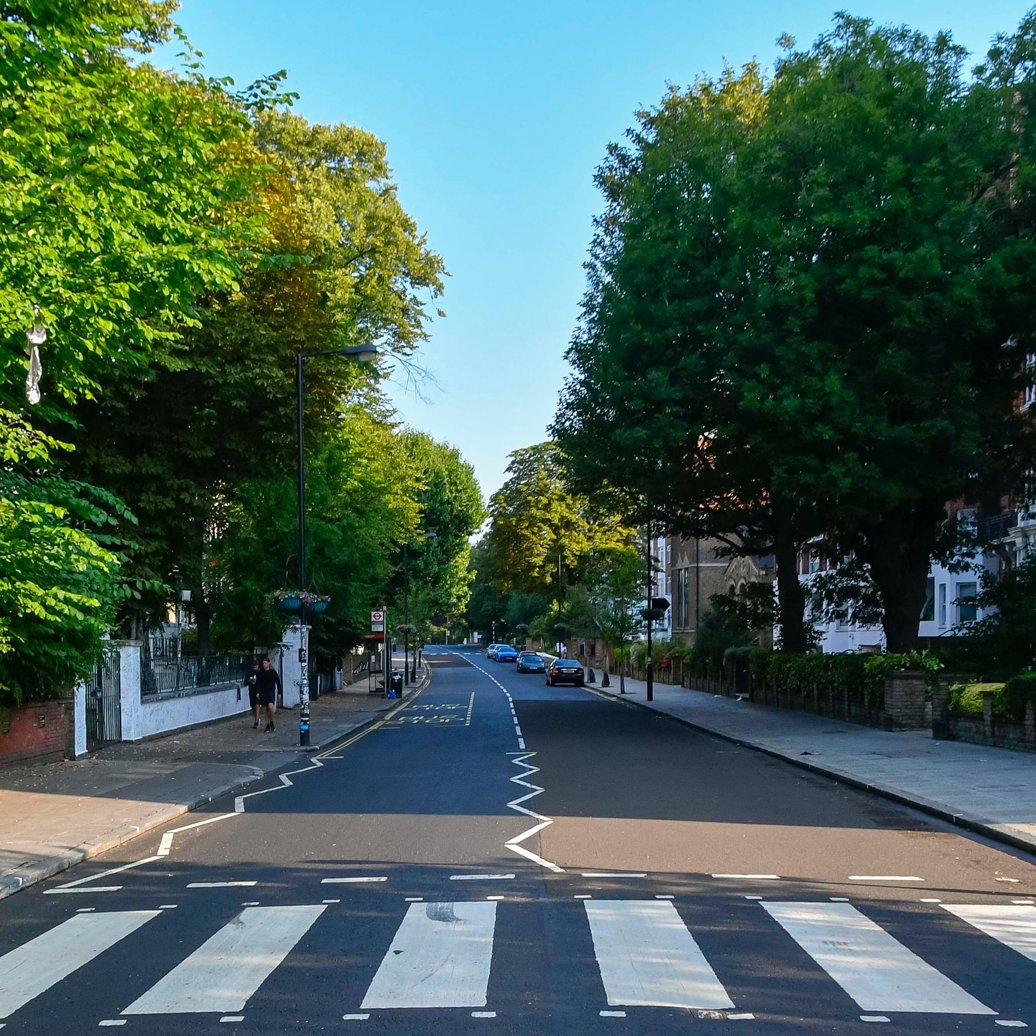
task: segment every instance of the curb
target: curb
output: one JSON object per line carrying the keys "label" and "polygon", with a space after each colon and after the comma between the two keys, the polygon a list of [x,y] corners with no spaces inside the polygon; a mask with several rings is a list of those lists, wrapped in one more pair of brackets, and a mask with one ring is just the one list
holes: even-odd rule
{"label": "curb", "polygon": [[105,834],[67,850],[64,854],[45,858],[26,868],[24,874],[0,878],[0,900],[5,898],[73,867],[78,864],[112,849],[157,827],[208,804],[216,798],[241,790],[263,777],[267,774],[252,768],[254,772],[250,776],[238,779],[205,793],[186,803],[168,807],[150,817],[140,825],[130,825]]}
{"label": "curb", "polygon": [[999,843],[1005,844],[1030,854],[1036,854],[1036,845],[1033,841],[1001,829],[987,822],[956,813],[938,805],[910,797],[901,791],[867,781],[779,751],[713,728],[653,706],[649,703],[606,689],[601,690],[597,684],[594,692],[619,702],[638,707],[733,744],[744,747],[845,785],[869,792],[908,807]]}

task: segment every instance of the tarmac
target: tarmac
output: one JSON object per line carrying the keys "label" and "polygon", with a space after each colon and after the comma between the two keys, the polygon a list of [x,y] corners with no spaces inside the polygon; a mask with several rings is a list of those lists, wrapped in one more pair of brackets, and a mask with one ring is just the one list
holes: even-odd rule
{"label": "tarmac", "polygon": [[[365,681],[312,701],[310,746],[300,748],[297,710],[279,711],[272,734],[253,727],[250,712],[143,742],[112,744],[79,760],[9,767],[0,771],[0,899],[17,892],[224,795],[237,792],[306,755],[329,746],[353,732],[371,725],[401,702],[370,694]],[[627,678],[621,695],[618,676],[602,689],[599,670],[591,690],[667,715],[694,728],[897,801],[1014,848],[1036,854],[1036,754],[932,739],[925,731],[887,732],[823,717],[656,683],[649,703],[644,682]],[[427,667],[406,698],[430,680]]]}

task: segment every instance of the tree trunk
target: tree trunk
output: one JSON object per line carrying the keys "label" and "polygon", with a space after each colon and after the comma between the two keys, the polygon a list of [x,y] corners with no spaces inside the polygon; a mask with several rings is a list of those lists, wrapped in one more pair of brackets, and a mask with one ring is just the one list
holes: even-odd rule
{"label": "tree trunk", "polygon": [[798,543],[789,522],[784,521],[781,509],[775,503],[774,514],[776,528],[774,540],[774,548],[781,633],[781,650],[789,652],[805,653],[809,647],[805,624],[805,593],[798,577]]}
{"label": "tree trunk", "polygon": [[871,574],[880,591],[883,607],[883,626],[888,652],[909,652],[917,649],[919,641],[919,623],[926,596],[926,588],[932,555],[945,514],[942,507],[919,509],[906,506],[886,513],[876,520],[866,525],[863,531],[865,539],[860,555],[870,566]]}

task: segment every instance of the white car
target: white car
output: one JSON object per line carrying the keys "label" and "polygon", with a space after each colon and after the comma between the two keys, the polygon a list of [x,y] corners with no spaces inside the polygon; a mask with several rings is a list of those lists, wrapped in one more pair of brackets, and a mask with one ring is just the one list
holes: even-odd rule
{"label": "white car", "polygon": [[485,652],[486,657],[492,659],[496,659],[496,654],[497,648],[501,645],[494,643],[488,645]]}

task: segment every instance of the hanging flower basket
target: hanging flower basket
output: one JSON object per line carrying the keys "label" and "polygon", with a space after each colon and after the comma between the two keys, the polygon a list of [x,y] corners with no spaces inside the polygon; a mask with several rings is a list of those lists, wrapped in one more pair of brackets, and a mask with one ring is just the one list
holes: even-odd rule
{"label": "hanging flower basket", "polygon": [[308,613],[318,614],[326,611],[331,599],[329,595],[318,594],[311,591],[303,591],[282,589],[275,591],[272,595],[272,605],[280,611],[289,612],[299,612],[304,606]]}
{"label": "hanging flower basket", "polygon": [[301,610],[302,598],[300,594],[288,591],[275,591],[272,597],[273,606],[280,611],[295,612]]}

